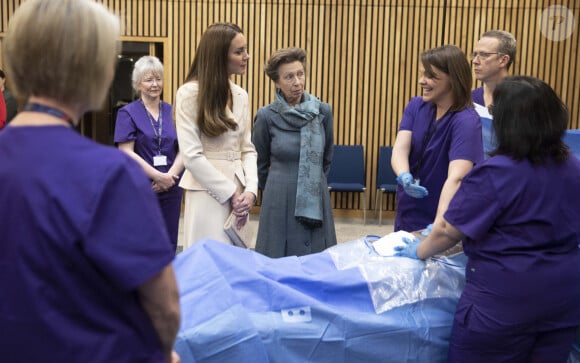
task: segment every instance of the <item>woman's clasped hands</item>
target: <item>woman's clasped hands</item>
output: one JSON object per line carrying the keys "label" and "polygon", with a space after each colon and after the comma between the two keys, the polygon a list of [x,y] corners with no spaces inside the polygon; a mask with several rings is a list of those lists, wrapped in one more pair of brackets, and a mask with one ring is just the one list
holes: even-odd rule
{"label": "woman's clasped hands", "polygon": [[176,181],[179,180],[179,176],[168,173],[159,172],[156,178],[152,182],[152,188],[155,193],[165,192],[175,185]]}
{"label": "woman's clasped hands", "polygon": [[231,200],[232,211],[233,211],[237,218],[236,223],[237,228],[239,229],[245,225],[248,219],[248,216],[251,208],[255,202],[255,195],[250,192],[245,192],[241,193],[237,190],[232,197]]}

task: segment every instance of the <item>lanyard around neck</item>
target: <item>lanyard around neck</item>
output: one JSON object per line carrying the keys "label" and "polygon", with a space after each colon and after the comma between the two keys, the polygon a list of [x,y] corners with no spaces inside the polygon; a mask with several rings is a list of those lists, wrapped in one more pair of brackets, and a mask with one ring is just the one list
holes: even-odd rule
{"label": "lanyard around neck", "polygon": [[162,103],[160,100],[159,105],[159,112],[158,121],[155,121],[154,117],[151,114],[147,109],[144,104],[142,100],[141,101],[144,107],[155,135],[157,139],[158,153],[158,155],[162,155],[161,154],[162,134],[163,130]]}
{"label": "lanyard around neck", "polygon": [[33,103],[26,103],[23,107],[22,111],[26,111],[44,113],[56,117],[65,121],[72,127],[74,128],[75,126],[72,119],[68,115],[62,111],[58,109],[53,107],[31,102]]}

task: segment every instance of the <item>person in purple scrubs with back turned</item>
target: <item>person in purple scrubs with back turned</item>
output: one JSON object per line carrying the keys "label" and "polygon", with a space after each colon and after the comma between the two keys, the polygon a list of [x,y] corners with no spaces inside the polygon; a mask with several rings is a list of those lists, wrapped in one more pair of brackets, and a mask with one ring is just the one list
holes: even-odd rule
{"label": "person in purple scrubs with back turned", "polygon": [[159,221],[168,231],[174,252],[177,247],[178,233],[181,205],[182,189],[177,185],[184,167],[178,147],[177,136],[172,117],[172,106],[160,99],[163,88],[163,66],[159,59],[153,56],[143,56],[135,63],[132,78],[133,88],[139,94],[140,98],[119,109],[116,120],[114,140],[118,147],[138,162],[151,181],[152,190],[156,192],[163,217],[163,221]]}
{"label": "person in purple scrubs with back turned", "polygon": [[27,0],[20,5],[11,19],[4,42],[5,63],[15,93],[27,103],[0,135],[0,273],[0,361],[5,362],[103,362],[179,362],[179,357],[172,350],[180,322],[179,296],[172,263],[174,256],[167,232],[159,222],[162,217],[149,181],[138,163],[115,148],[99,144],[79,134],[75,129],[83,113],[101,108],[114,75],[121,21],[101,4],[88,0]]}
{"label": "person in purple scrubs with back turned", "polygon": [[465,174],[476,164],[483,161],[481,127],[480,119],[473,107],[471,97],[472,80],[470,67],[466,57],[460,49],[451,44],[426,51],[421,54],[421,76],[419,83],[423,90],[423,97],[413,97],[406,107],[394,145],[391,163],[399,184],[397,195],[398,200],[394,230],[415,231],[424,228],[443,213]]}
{"label": "person in purple scrubs with back turned", "polygon": [[422,242],[417,239],[409,242],[399,254],[408,257],[425,259],[447,249],[462,240],[465,253],[469,258],[466,268],[466,284],[457,307],[450,341],[449,362],[493,363],[498,362],[566,362],[580,320],[580,160],[572,156],[561,138],[567,128],[568,114],[565,106],[551,88],[541,80],[530,77],[506,77],[494,90],[492,111],[498,146],[489,159],[474,168],[464,179],[443,218],[437,220],[430,235]]}

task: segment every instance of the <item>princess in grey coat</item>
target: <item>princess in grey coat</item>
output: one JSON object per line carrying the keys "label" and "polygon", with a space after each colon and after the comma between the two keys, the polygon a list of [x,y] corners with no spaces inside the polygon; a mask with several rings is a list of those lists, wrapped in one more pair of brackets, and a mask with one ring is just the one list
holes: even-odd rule
{"label": "princess in grey coat", "polygon": [[252,140],[258,154],[258,170],[259,186],[263,191],[258,233],[255,251],[274,258],[294,255],[299,256],[319,252],[337,243],[334,223],[327,183],[327,176],[332,159],[333,141],[333,120],[331,107],[304,90],[306,54],[301,48],[285,48],[275,52],[268,61],[265,67],[265,72],[276,85],[276,96],[274,102],[267,106],[260,108],[255,116]]}

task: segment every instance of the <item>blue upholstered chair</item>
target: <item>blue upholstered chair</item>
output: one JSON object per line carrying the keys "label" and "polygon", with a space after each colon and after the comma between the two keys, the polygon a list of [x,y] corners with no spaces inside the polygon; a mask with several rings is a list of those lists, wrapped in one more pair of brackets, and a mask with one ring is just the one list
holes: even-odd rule
{"label": "blue upholstered chair", "polygon": [[366,184],[365,177],[364,150],[362,145],[334,145],[334,149],[332,162],[329,173],[328,180],[328,187],[331,192],[353,192],[362,193],[363,209],[363,220],[366,225]]}
{"label": "blue upholstered chair", "polygon": [[383,195],[386,193],[396,194],[397,190],[397,185],[396,176],[391,166],[392,146],[381,146],[379,150],[377,178],[376,180],[377,190],[375,201],[375,210],[379,208],[379,225],[381,224],[382,218]]}
{"label": "blue upholstered chair", "polygon": [[563,141],[568,145],[570,149],[573,154],[580,158],[580,130],[567,130],[563,138]]}

